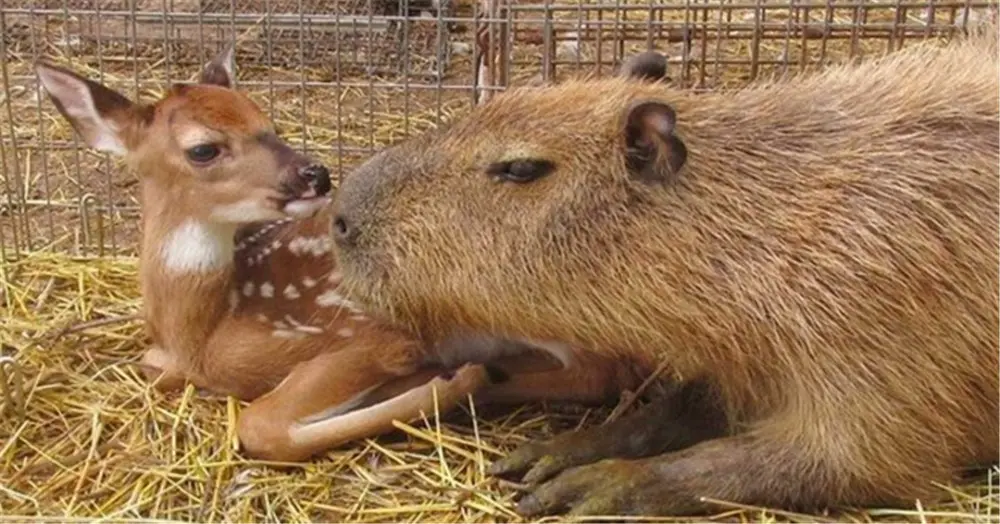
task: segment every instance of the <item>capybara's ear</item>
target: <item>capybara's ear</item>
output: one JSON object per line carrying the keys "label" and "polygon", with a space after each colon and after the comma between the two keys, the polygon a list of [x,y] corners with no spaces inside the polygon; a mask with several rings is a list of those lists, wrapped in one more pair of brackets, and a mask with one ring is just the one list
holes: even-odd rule
{"label": "capybara's ear", "polygon": [[199,80],[200,84],[210,84],[228,88],[232,87],[235,74],[235,51],[232,44],[228,44],[218,55],[205,65],[201,72]]}
{"label": "capybara's ear", "polygon": [[675,128],[677,119],[675,109],[662,101],[634,101],[625,112],[624,138],[627,167],[634,177],[645,182],[668,182],[680,171],[686,161],[687,150],[682,140],[675,135]]}
{"label": "capybara's ear", "polygon": [[643,81],[648,81],[652,82],[670,80],[667,76],[667,59],[665,55],[655,51],[649,50],[632,56],[622,64],[621,68],[618,73],[618,76]]}

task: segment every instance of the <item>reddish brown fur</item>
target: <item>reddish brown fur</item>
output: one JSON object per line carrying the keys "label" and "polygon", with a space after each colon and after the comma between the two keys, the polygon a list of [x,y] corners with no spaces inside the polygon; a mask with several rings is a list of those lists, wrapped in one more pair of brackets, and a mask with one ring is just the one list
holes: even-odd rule
{"label": "reddish brown fur", "polygon": [[[61,69],[41,64],[39,74],[60,110],[91,145],[120,154],[140,177],[142,214],[139,276],[147,331],[154,345],[143,356],[142,367],[161,390],[173,390],[190,382],[201,388],[253,402],[240,416],[238,433],[246,452],[256,457],[285,461],[300,460],[344,441],[392,429],[392,417],[417,417],[433,396],[424,390],[340,423],[327,413],[394,397],[446,371],[440,360],[452,359],[456,377],[425,384],[440,388],[441,409],[445,411],[488,382],[485,368],[455,358],[464,345],[438,347],[439,354],[409,334],[371,319],[338,296],[339,278],[329,239],[330,218],[325,208],[297,221],[281,202],[324,191],[301,180],[303,170],[316,166],[279,140],[268,117],[246,96],[231,89],[224,53],[205,69],[202,83],[177,87],[152,105],[134,104],[115,92]],[[537,398],[600,400],[637,382],[632,371],[591,358],[597,364],[565,370],[515,369],[523,376],[484,390],[485,398],[498,402]],[[203,166],[186,158],[185,149],[208,143],[225,145],[217,160]],[[498,361],[499,368],[516,370]]]}
{"label": "reddish brown fur", "polygon": [[[903,503],[938,493],[932,483],[954,480],[963,466],[998,460],[998,168],[1000,144],[996,29],[946,48],[914,47],[883,59],[729,93],[695,94],[610,78],[506,93],[451,126],[380,153],[344,180],[337,198],[341,219],[352,234],[343,240],[341,257],[349,296],[430,338],[461,328],[498,335],[560,341],[649,365],[664,357],[681,377],[710,381],[719,391],[735,437],[709,441],[675,456],[655,469],[661,503],[630,498],[632,506],[682,512],[698,505],[680,498],[704,495],[746,503],[785,506]],[[676,109],[676,134],[689,151],[681,173],[671,175],[659,164],[660,181],[643,181],[627,169],[622,127],[630,102],[656,100]],[[487,165],[516,157],[554,161],[557,171],[529,184],[497,183],[484,173]],[[676,160],[676,148],[661,142],[667,158]]]}

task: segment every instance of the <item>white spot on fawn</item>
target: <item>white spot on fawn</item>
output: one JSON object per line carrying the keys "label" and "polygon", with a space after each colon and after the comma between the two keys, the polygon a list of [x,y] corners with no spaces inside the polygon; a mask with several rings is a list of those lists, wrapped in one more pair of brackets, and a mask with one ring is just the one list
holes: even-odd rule
{"label": "white spot on fawn", "polygon": [[292,339],[297,339],[304,338],[306,335],[300,332],[282,329],[277,329],[272,332],[272,336],[277,338]]}
{"label": "white spot on fawn", "polygon": [[342,281],[343,277],[342,273],[338,271],[334,271],[329,274],[327,278],[330,283],[334,285],[338,284]]}
{"label": "white spot on fawn", "polygon": [[289,315],[285,315],[284,319],[296,330],[300,331],[304,333],[313,334],[319,334],[323,333],[323,329],[317,327],[305,325],[297,321]]}
{"label": "white spot on fawn", "polygon": [[268,282],[265,282],[260,285],[259,291],[260,289],[260,296],[264,298],[272,298],[274,295],[274,289],[273,285]]}
{"label": "white spot on fawn", "polygon": [[313,287],[317,284],[316,280],[313,279],[309,277],[304,277],[302,283],[303,286],[308,289]]}
{"label": "white spot on fawn", "polygon": [[269,319],[266,315],[262,314],[257,314],[256,317],[257,320],[262,323],[268,323]]}
{"label": "white spot on fawn", "polygon": [[357,309],[354,304],[340,295],[336,290],[328,290],[317,296],[315,301],[318,306],[323,307],[341,307],[353,310]]}
{"label": "white spot on fawn", "polygon": [[291,253],[298,256],[302,256],[306,254],[311,254],[316,257],[321,256],[332,251],[332,240],[325,236],[307,237],[297,237],[288,243],[288,249]]}
{"label": "white spot on fawn", "polygon": [[244,283],[242,291],[244,296],[249,297],[253,295],[255,287],[254,283],[252,281],[248,281]]}
{"label": "white spot on fawn", "polygon": [[283,294],[286,299],[293,300],[301,297],[301,295],[297,289],[293,284],[288,284],[284,290],[283,289]]}
{"label": "white spot on fawn", "polygon": [[274,321],[273,324],[274,328],[277,329],[282,330],[289,329],[289,325],[282,321]]}
{"label": "white spot on fawn", "polygon": [[344,338],[348,338],[352,337],[354,333],[352,328],[342,328],[337,331],[338,335]]}
{"label": "white spot on fawn", "polygon": [[208,225],[192,220],[187,220],[168,234],[161,247],[160,254],[167,269],[176,273],[204,272],[220,269],[231,263],[234,251],[232,236],[234,232],[233,227]]}
{"label": "white spot on fawn", "polygon": [[281,246],[282,244],[280,240],[274,240],[270,246],[271,251],[272,250],[278,250]]}

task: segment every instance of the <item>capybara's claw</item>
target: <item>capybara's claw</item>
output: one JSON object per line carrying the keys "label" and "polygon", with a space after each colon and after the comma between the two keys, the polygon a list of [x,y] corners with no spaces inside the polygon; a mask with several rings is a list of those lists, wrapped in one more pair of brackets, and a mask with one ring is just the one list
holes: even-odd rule
{"label": "capybara's claw", "polygon": [[594,431],[575,431],[561,434],[548,441],[530,442],[516,449],[507,456],[493,463],[488,470],[488,474],[496,476],[512,476],[527,470],[522,479],[522,483],[533,484],[544,481],[570,467],[586,464],[614,455],[614,450],[602,445],[599,439],[587,438]]}
{"label": "capybara's claw", "polygon": [[531,518],[563,511],[568,509],[571,514],[580,515],[620,515],[629,514],[629,500],[634,489],[641,489],[641,479],[645,477],[641,470],[641,462],[618,460],[613,459],[578,467],[564,471],[553,479],[541,485],[518,501],[517,512],[524,517]]}
{"label": "capybara's claw", "polygon": [[488,474],[494,476],[507,476],[519,473],[529,468],[535,460],[537,460],[543,451],[541,448],[543,444],[536,442],[531,442],[517,449],[508,455],[492,463],[487,470]]}
{"label": "capybara's claw", "polygon": [[568,454],[548,454],[541,457],[525,475],[522,481],[527,484],[536,484],[545,481],[569,467],[574,466],[579,464],[578,459]]}
{"label": "capybara's claw", "polygon": [[524,517],[529,518],[565,511],[572,516],[590,516],[661,515],[675,512],[686,513],[701,503],[695,499],[684,495],[685,489],[678,490],[669,482],[657,475],[657,470],[653,464],[656,458],[635,460],[610,459],[566,470],[551,480],[541,485],[518,501],[516,511]]}

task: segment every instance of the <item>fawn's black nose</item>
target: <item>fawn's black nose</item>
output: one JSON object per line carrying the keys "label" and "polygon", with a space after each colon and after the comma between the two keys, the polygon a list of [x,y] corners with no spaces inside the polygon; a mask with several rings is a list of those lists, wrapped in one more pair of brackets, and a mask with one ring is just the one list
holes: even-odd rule
{"label": "fawn's black nose", "polygon": [[322,196],[328,193],[331,189],[332,185],[330,177],[330,173],[327,167],[321,164],[312,164],[300,170],[299,175],[307,181],[316,192],[317,196]]}

